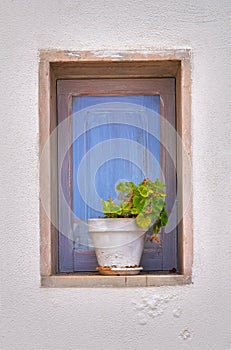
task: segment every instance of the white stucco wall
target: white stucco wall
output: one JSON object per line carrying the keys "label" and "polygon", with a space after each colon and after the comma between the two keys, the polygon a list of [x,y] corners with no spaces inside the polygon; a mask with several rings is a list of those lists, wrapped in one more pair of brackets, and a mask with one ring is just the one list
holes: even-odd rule
{"label": "white stucco wall", "polygon": [[[1,279],[2,303],[1,349],[6,350],[72,350],[143,349],[173,350],[227,350],[231,350],[230,323],[230,300],[228,292],[230,288],[230,165],[230,68],[229,18],[231,8],[229,0],[160,1],[133,0],[87,0],[83,1],[63,0],[2,0],[0,5],[1,27],[1,120],[2,166],[1,219],[3,226],[1,231],[2,247]],[[38,49],[94,50],[99,49],[138,49],[147,48],[171,48],[192,47],[192,124],[194,211],[194,251],[193,284],[188,286],[139,289],[40,289],[39,272],[38,131]]]}

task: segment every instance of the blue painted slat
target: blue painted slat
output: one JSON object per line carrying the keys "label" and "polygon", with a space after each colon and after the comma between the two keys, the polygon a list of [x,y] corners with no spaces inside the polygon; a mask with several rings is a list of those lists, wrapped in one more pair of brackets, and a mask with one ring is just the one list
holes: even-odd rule
{"label": "blue painted slat", "polygon": [[[78,118],[78,112],[88,107],[110,102],[132,103],[149,108],[159,114],[160,103],[159,96],[96,96],[92,97],[82,96],[73,98],[73,139],[74,141],[72,150],[73,162],[73,210],[75,218],[86,219],[102,215],[100,210],[101,206],[100,198],[106,199],[110,196],[115,199],[116,194],[114,189],[116,184],[119,180],[126,180],[138,183],[145,177],[150,174],[150,169],[152,170],[153,178],[160,176],[160,166],[156,164],[160,163],[160,143],[155,137],[147,132],[148,127],[147,123],[150,122],[143,117],[141,123],[141,128],[119,123],[111,123],[113,111],[100,115],[93,112],[86,113],[84,120],[84,124],[85,132],[75,140],[77,134],[80,126],[79,122],[84,119]],[[75,244],[74,263],[76,271],[94,270],[96,262],[90,239],[88,235],[86,225],[78,223],[74,226],[75,238]],[[153,252],[153,246],[149,247],[148,240],[146,246],[147,256],[152,249],[152,259],[158,260],[157,269],[160,269],[161,256],[161,252]],[[155,167],[151,164],[147,155],[147,149],[154,156],[156,160]],[[78,179],[78,171],[82,165],[82,172],[85,176],[81,176],[81,189],[79,188]],[[89,185],[90,180],[94,182],[98,198]],[[160,126],[159,121],[153,120],[154,121],[158,136]],[[103,117],[106,124],[97,126],[97,120],[102,121]],[[112,158],[106,159],[107,154],[114,154]],[[126,153],[126,159],[121,159],[122,153]],[[90,201],[90,205],[85,204],[86,200]],[[92,202],[97,208],[91,207]],[[107,117],[110,122],[107,124]],[[126,145],[128,149],[124,151]],[[95,148],[97,152],[92,152]],[[85,158],[88,153],[89,157]]]}

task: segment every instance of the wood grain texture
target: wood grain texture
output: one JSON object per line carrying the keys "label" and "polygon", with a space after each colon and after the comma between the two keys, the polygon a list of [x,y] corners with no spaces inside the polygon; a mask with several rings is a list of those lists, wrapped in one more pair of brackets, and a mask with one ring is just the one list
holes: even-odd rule
{"label": "wood grain texture", "polygon": [[133,78],[115,79],[104,79],[97,78],[99,79],[75,80],[57,80],[57,94],[60,95],[85,96],[103,96],[107,95],[111,96],[126,95],[126,96],[133,95],[165,95],[172,94],[171,89],[174,88],[175,80],[170,78],[168,79],[148,78],[144,79],[140,78],[132,79]]}

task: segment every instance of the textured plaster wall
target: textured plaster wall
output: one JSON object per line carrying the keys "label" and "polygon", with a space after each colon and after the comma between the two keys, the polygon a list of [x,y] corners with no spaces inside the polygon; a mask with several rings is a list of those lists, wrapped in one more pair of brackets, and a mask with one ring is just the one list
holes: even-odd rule
{"label": "textured plaster wall", "polygon": [[[1,220],[3,224],[1,231],[1,268],[2,272],[1,285],[2,312],[1,317],[1,350],[51,350],[55,349],[80,350],[132,349],[185,350],[231,350],[230,325],[230,224],[230,120],[230,25],[230,1],[198,1],[94,0],[77,1],[69,0],[1,0],[1,105],[1,184]],[[38,49],[68,49],[72,50],[164,48],[179,48],[192,47],[192,126],[194,209],[194,253],[193,284],[188,286],[137,289],[40,289],[39,274],[38,129]]]}

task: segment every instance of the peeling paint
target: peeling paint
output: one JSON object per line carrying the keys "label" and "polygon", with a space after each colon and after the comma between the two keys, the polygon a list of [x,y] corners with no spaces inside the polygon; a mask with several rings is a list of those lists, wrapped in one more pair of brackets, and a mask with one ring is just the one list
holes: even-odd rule
{"label": "peeling paint", "polygon": [[154,318],[159,316],[163,314],[165,309],[167,308],[169,303],[175,299],[176,299],[176,295],[156,296],[144,295],[142,296],[136,300],[132,300],[132,303],[135,311],[138,311],[139,318],[140,320],[140,315],[143,315],[143,317],[148,316],[151,318]]}
{"label": "peeling paint", "polygon": [[[186,60],[185,54],[189,59],[191,47],[183,48],[175,46],[174,48],[165,48],[167,47],[159,48],[148,47],[138,50],[91,50],[87,51],[67,50],[49,50],[51,57],[54,62],[59,61],[65,60],[65,57],[68,58],[72,57],[74,61],[78,60],[88,60],[105,59],[122,61],[125,60],[137,60],[151,59],[152,56],[163,58],[168,57],[168,58],[172,57]],[[40,60],[44,59],[44,54],[49,52],[46,50],[39,50]]]}
{"label": "peeling paint", "polygon": [[179,307],[173,310],[173,316],[177,318],[180,318],[182,314],[182,309]]}
{"label": "peeling paint", "polygon": [[92,53],[94,57],[108,58],[113,59],[119,59],[123,58],[123,54],[118,53],[113,51],[93,51]]}
{"label": "peeling paint", "polygon": [[65,55],[67,56],[76,57],[80,57],[81,55],[81,53],[76,51],[64,51]]}
{"label": "peeling paint", "polygon": [[179,339],[186,340],[191,340],[193,335],[193,332],[187,329],[186,329],[182,331],[179,336],[181,338]]}
{"label": "peeling paint", "polygon": [[142,313],[138,313],[137,318],[138,316],[138,323],[141,325],[146,325],[147,323],[147,317]]}

